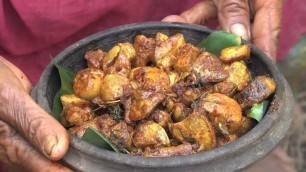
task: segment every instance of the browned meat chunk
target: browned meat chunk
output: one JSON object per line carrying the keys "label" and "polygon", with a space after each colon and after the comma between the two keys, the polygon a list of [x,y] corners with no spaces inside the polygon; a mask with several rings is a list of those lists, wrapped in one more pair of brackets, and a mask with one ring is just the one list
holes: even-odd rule
{"label": "browned meat chunk", "polygon": [[79,125],[85,122],[94,118],[95,116],[95,115],[91,108],[89,107],[84,108],[86,107],[80,108],[82,107],[75,106],[71,105],[73,106],[68,106],[64,109],[61,117],[61,121],[64,126],[67,127],[75,125]]}
{"label": "browned meat chunk", "polygon": [[121,122],[117,124],[113,126],[112,126],[110,130],[111,130],[109,137],[113,144],[114,143],[117,147],[121,148],[124,148],[129,150],[132,146],[132,142],[133,130],[131,127],[127,126],[128,125],[124,122]]}
{"label": "browned meat chunk", "polygon": [[104,75],[102,71],[98,69],[88,68],[84,69],[83,69],[78,72],[73,80],[73,90],[76,96],[83,99],[87,100],[91,100],[95,98],[100,96],[102,81],[102,79]]}
{"label": "browned meat chunk", "polygon": [[167,97],[165,101],[163,101],[162,105],[163,103],[163,105],[166,109],[168,113],[171,113],[173,109],[175,104],[177,101],[178,100],[174,97]]}
{"label": "browned meat chunk", "polygon": [[242,90],[249,84],[250,76],[249,72],[246,65],[243,61],[238,61],[240,62],[234,62],[230,65],[228,70],[229,72],[229,77],[224,81],[235,83],[238,91],[240,91]]}
{"label": "browned meat chunk", "polygon": [[191,67],[193,64],[193,63],[198,56],[200,52],[200,50],[196,47],[190,44],[186,44],[185,46],[181,47],[181,48],[178,54],[177,60],[174,64],[173,66],[176,71],[183,72],[190,72],[191,68]]}
{"label": "browned meat chunk", "polygon": [[132,121],[137,121],[145,118],[148,117],[151,112],[155,109],[158,104],[162,102],[165,98],[165,95],[161,93],[157,93],[145,92],[141,91],[137,93],[135,91],[131,101],[130,111],[127,118]]}
{"label": "browned meat chunk", "polygon": [[155,58],[156,63],[159,68],[163,69],[170,70],[173,65],[176,61],[177,59],[177,55],[179,51],[180,47],[184,46],[185,44],[184,36],[181,34],[176,34],[167,39],[164,38],[167,38],[163,36],[159,36],[163,38],[155,38],[159,40],[157,42],[156,40]]}
{"label": "browned meat chunk", "polygon": [[152,38],[147,38],[146,36],[142,35],[137,35],[135,39],[135,41],[133,45],[136,51],[136,55],[134,61],[133,60],[133,65],[134,67],[145,66],[151,62],[154,62],[155,44],[155,40]]}
{"label": "browned meat chunk", "polygon": [[171,132],[173,136],[174,137],[180,141],[183,142],[198,143],[199,147],[197,151],[209,150],[216,147],[216,138],[214,130],[207,118],[205,116],[205,112],[199,109],[196,109],[195,111],[182,121],[174,124],[173,124],[171,128]]}
{"label": "browned meat chunk", "polygon": [[192,113],[192,109],[191,109],[187,107],[186,106],[185,104],[181,103],[175,103],[174,106],[173,111],[171,113],[172,118],[175,122],[179,122],[185,119],[188,115]]}
{"label": "browned meat chunk", "polygon": [[92,120],[86,122],[81,125],[75,126],[70,128],[68,131],[72,134],[78,137],[78,138],[82,138],[82,137],[86,131],[89,126],[91,126],[97,130],[99,130],[99,128],[98,121],[99,117],[97,117]]}
{"label": "browned meat chunk", "polygon": [[219,83],[218,83],[213,86],[212,92],[215,93],[219,93],[224,94],[228,96],[232,96],[234,94],[237,87],[235,86],[237,85],[231,82],[228,82],[224,81]]}
{"label": "browned meat chunk", "polygon": [[243,116],[242,117],[241,125],[238,129],[237,133],[238,137],[239,137],[243,135],[249,131],[255,126],[255,122],[253,121],[251,121],[253,120],[247,117]]}
{"label": "browned meat chunk", "polygon": [[130,76],[130,82],[134,91],[131,100],[130,108],[126,118],[127,121],[131,120],[134,121],[140,120],[146,118],[155,108],[155,107],[165,99],[165,95],[164,92],[168,90],[170,82],[169,77],[166,73],[161,70],[157,68],[151,67],[139,67],[132,70]]}
{"label": "browned meat chunk", "polygon": [[61,102],[63,106],[63,109],[65,109],[65,107],[72,106],[77,106],[83,108],[87,107],[91,107],[93,106],[92,102],[88,101],[84,99],[82,99],[78,97],[74,94],[69,94],[71,95],[62,95],[60,98]]}
{"label": "browned meat chunk", "polygon": [[241,45],[239,46],[229,47],[222,50],[221,53],[220,60],[225,63],[231,63],[235,61],[246,60],[248,60],[250,57],[250,45]]}
{"label": "browned meat chunk", "polygon": [[98,121],[98,127],[99,125],[98,131],[99,131],[103,134],[108,137],[109,136],[111,131],[111,127],[118,123],[114,118],[107,114],[102,114],[104,115],[99,116],[97,123]]}
{"label": "browned meat chunk", "polygon": [[126,77],[129,75],[131,68],[131,62],[135,56],[136,54],[136,52],[134,48],[131,44],[127,42],[128,43],[119,43],[115,46],[107,53],[103,59],[102,64],[102,68],[106,75],[107,74],[118,74]]}
{"label": "browned meat chunk", "polygon": [[177,83],[180,79],[179,73],[173,71],[169,71],[168,74],[170,83],[170,87],[171,87]]}
{"label": "browned meat chunk", "polygon": [[168,74],[165,72],[155,67],[137,67],[132,70],[130,75],[129,78],[132,85],[133,89],[137,90],[141,90],[151,92],[164,92],[169,89],[170,84],[170,80]]}
{"label": "browned meat chunk", "polygon": [[105,76],[102,81],[101,92],[101,99],[106,102],[118,100],[123,97],[127,97],[131,95],[132,91],[131,85],[130,84],[128,78],[125,77],[121,75],[115,74],[109,74]]}
{"label": "browned meat chunk", "polygon": [[193,64],[191,71],[191,75],[195,77],[196,79],[196,81],[198,81],[202,83],[216,82],[220,82],[224,80],[228,77],[228,71],[224,69],[223,65],[220,60],[216,56],[212,54],[207,52],[204,52],[200,54]]}
{"label": "browned meat chunk", "polygon": [[101,67],[102,60],[106,54],[106,53],[99,49],[95,51],[90,51],[86,52],[84,58],[87,60],[87,64],[89,68],[96,68],[100,69]]}
{"label": "browned meat chunk", "polygon": [[240,105],[233,99],[223,94],[218,93],[214,93],[212,94],[208,94],[205,98],[201,99],[201,108],[202,108],[208,113],[208,117],[213,124],[215,128],[218,128],[221,133],[226,134],[234,134],[240,126],[241,125],[242,111]]}
{"label": "browned meat chunk", "polygon": [[168,127],[168,123],[171,122],[171,117],[169,113],[165,111],[161,110],[157,110],[155,111],[151,114],[150,119],[151,119],[155,122],[159,124],[161,126],[166,129]]}
{"label": "browned meat chunk", "polygon": [[77,136],[78,138],[82,138],[83,135],[86,131],[89,126],[91,126],[102,133],[103,134],[108,137],[110,134],[110,128],[114,125],[118,123],[113,118],[106,114],[103,114],[105,115],[98,116],[91,120],[76,126],[70,128],[69,131],[73,134]]}
{"label": "browned meat chunk", "polygon": [[262,101],[267,98],[274,92],[276,88],[276,84],[274,80],[266,76],[257,76],[252,83],[245,88],[237,97],[237,99],[240,104],[242,108],[251,106]]}
{"label": "browned meat chunk", "polygon": [[198,88],[190,88],[187,90],[180,96],[179,101],[180,102],[186,105],[186,106],[190,106],[192,102],[193,102],[201,96],[201,90]]}
{"label": "browned meat chunk", "polygon": [[152,121],[146,121],[140,124],[139,124],[134,134],[133,138],[133,142],[135,146],[140,148],[149,147],[155,147],[166,146],[170,144],[170,142],[167,134],[165,130],[158,124]]}

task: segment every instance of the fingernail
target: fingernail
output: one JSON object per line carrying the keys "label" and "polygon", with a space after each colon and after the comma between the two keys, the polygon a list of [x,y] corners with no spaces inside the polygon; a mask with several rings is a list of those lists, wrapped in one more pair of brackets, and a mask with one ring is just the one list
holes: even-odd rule
{"label": "fingernail", "polygon": [[245,26],[245,25],[238,23],[231,25],[230,28],[230,32],[239,36],[246,40],[249,40],[248,32]]}
{"label": "fingernail", "polygon": [[51,156],[52,154],[52,152],[54,148],[58,142],[57,138],[55,134],[51,134],[47,136],[44,140],[44,151],[45,151],[47,155]]}

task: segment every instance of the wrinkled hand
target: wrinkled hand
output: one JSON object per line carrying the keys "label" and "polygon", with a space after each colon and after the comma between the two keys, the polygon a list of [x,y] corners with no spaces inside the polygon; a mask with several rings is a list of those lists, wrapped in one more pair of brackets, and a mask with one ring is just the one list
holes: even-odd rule
{"label": "wrinkled hand", "polygon": [[49,160],[59,160],[66,152],[68,148],[69,142],[68,136],[66,130],[53,118],[38,106],[31,98],[28,94],[32,88],[30,83],[21,71],[0,56],[0,163],[4,164],[7,169],[19,171],[70,171],[66,167],[62,166],[58,162]]}
{"label": "wrinkled hand", "polygon": [[283,0],[206,0],[197,4],[190,9],[184,12],[180,15],[173,15],[165,17],[162,21],[180,22],[184,22],[198,24],[205,24],[209,21],[218,17],[220,28],[224,30],[238,35],[245,39],[250,40],[270,57],[275,61],[278,41],[278,36],[280,31],[281,11],[282,13]]}

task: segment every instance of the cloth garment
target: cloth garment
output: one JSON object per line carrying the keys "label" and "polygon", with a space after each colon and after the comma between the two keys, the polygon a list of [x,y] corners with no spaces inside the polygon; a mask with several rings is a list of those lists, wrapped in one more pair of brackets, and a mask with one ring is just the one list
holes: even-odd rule
{"label": "cloth garment", "polygon": [[142,1],[136,0],[89,0],[29,0],[25,1],[15,0],[2,0],[0,3],[0,55],[12,62],[24,72],[34,85],[37,81],[41,73],[47,64],[60,52],[70,45],[79,40],[94,33],[116,26],[137,22],[150,21],[158,21],[170,14],[179,14],[193,5],[200,0],[146,0]]}

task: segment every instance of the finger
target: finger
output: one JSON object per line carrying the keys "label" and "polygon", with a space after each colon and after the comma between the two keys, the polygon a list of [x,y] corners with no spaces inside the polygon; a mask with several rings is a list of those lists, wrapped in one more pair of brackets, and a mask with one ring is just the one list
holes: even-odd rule
{"label": "finger", "polygon": [[273,61],[274,59],[275,61],[278,42],[278,38],[280,30],[281,22],[281,16],[283,1],[281,0],[277,1],[271,0],[254,0],[256,1],[251,1],[251,3],[250,4],[254,11],[255,15],[252,31],[253,40],[254,44],[266,53]]}
{"label": "finger", "polygon": [[4,65],[5,65],[9,68],[10,68],[11,71],[13,71],[15,75],[19,80],[23,86],[25,90],[26,90],[29,94],[32,88],[32,85],[24,73],[14,65],[1,56],[0,57],[0,62],[4,63]]}
{"label": "finger", "polygon": [[170,16],[166,16],[163,20],[162,18],[162,21],[167,22],[175,22],[188,23],[186,19],[183,17],[179,15],[168,15]]}
{"label": "finger", "polygon": [[162,20],[165,21],[170,21],[191,23],[196,24],[200,24],[204,25],[205,24],[211,20],[217,17],[217,9],[213,2],[209,0],[198,3],[191,8],[187,10],[180,15],[174,15],[168,16]]}
{"label": "finger", "polygon": [[17,171],[71,171],[57,162],[51,161],[47,159],[39,153],[21,137],[17,132],[17,131],[12,128],[8,125],[2,121],[0,121],[0,161],[5,165],[8,170],[12,170],[13,169]]}
{"label": "finger", "polygon": [[23,137],[48,158],[54,160],[59,160],[63,156],[64,156],[68,148],[69,142],[67,131],[52,117],[39,107],[30,97],[26,92],[18,90],[8,86],[4,86],[0,91],[0,120],[2,120],[18,131]]}
{"label": "finger", "polygon": [[244,39],[249,40],[251,36],[250,31],[250,12],[248,2],[248,0],[214,0],[215,4],[217,5],[218,11],[218,15],[219,23],[222,29],[228,32],[230,32],[242,37]]}

